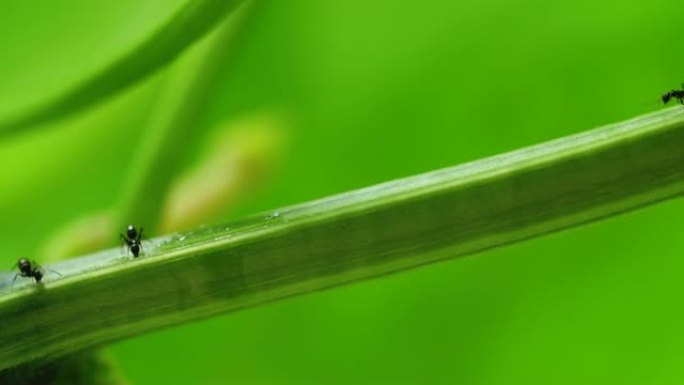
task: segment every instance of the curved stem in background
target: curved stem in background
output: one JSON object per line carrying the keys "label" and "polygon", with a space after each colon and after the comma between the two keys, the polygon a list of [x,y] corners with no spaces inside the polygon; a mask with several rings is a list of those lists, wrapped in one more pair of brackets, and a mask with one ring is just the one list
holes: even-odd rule
{"label": "curved stem in background", "polygon": [[154,33],[130,52],[107,66],[71,89],[24,112],[0,120],[0,136],[25,132],[41,124],[76,113],[107,98],[153,74],[175,60],[187,48],[207,33],[241,5],[246,0],[188,0],[187,4],[180,9],[163,25]]}

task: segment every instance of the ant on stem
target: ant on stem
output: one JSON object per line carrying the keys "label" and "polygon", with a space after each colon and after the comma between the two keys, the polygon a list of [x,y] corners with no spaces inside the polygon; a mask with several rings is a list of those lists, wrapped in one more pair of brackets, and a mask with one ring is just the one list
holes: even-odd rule
{"label": "ant on stem", "polygon": [[143,228],[141,226],[139,232],[132,224],[127,227],[126,235],[120,233],[120,237],[122,241],[128,248],[134,257],[138,257],[139,254],[142,248],[141,240],[143,232]]}
{"label": "ant on stem", "polygon": [[669,99],[674,99],[678,100],[680,104],[684,105],[684,83],[682,83],[682,88],[680,91],[679,89],[671,90],[667,93],[663,94],[661,98],[664,104],[669,104],[667,103],[671,100]]}
{"label": "ant on stem", "polygon": [[[38,285],[42,280],[45,274],[43,268],[34,261],[31,261],[25,258],[20,258],[16,266],[20,272],[14,276],[13,282],[17,280],[15,279],[19,276],[29,278],[33,278]],[[61,274],[51,269],[48,269],[56,274],[61,276]]]}

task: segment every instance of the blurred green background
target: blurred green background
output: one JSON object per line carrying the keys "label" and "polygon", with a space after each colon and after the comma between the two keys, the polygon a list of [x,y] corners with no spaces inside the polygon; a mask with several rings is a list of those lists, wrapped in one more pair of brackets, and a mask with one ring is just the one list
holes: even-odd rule
{"label": "blurred green background", "polygon": [[[291,119],[287,150],[268,185],[239,204],[224,220],[473,160],[621,120],[658,108],[659,95],[684,81],[681,28],[683,4],[668,0],[608,2],[482,1],[429,0],[421,2],[375,1],[260,0],[207,96],[207,102],[196,121],[198,130],[269,109],[284,111]],[[684,290],[684,241],[679,224],[684,213],[683,201],[672,201],[620,217],[470,257],[173,328],[117,343],[110,350],[132,384],[579,384],[677,384],[684,375],[684,312],[680,293]],[[91,109],[22,136],[1,139],[0,146],[0,263],[10,266],[19,256],[33,256],[58,228],[84,214],[112,207],[122,190],[142,130],[159,95],[174,92],[163,72]],[[0,115],[7,115],[53,96],[125,53],[170,16],[184,1],[3,0],[0,4]]]}

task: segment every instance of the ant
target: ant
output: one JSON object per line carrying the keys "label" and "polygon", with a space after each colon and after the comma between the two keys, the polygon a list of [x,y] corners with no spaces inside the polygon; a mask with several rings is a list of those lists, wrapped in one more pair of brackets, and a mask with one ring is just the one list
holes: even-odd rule
{"label": "ant", "polygon": [[672,90],[662,95],[662,100],[664,104],[668,103],[670,99],[676,99],[678,100],[680,104],[684,105],[684,88],[684,83],[682,83],[682,87],[683,89],[679,90]]}
{"label": "ant", "polygon": [[121,241],[126,244],[128,248],[135,257],[139,257],[138,256],[142,248],[141,240],[143,232],[143,228],[141,226],[139,232],[132,224],[127,227],[126,235],[120,234]]}
{"label": "ant", "polygon": [[[37,284],[41,282],[44,276],[44,269],[34,261],[31,261],[25,258],[21,258],[17,263],[16,267],[19,269],[19,273],[14,276],[13,283],[19,275],[22,277],[33,278]],[[62,275],[53,270],[49,269],[51,271],[61,276]]]}

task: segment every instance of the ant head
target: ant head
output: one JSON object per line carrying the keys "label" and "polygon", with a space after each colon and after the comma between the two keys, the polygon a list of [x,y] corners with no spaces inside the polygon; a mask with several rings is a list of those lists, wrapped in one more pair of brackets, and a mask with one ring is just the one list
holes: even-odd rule
{"label": "ant head", "polygon": [[40,269],[33,271],[33,278],[35,279],[36,283],[40,283],[43,277],[43,273]]}
{"label": "ant head", "polygon": [[664,104],[667,104],[672,96],[670,92],[666,93],[667,94],[662,95],[662,100]]}
{"label": "ant head", "polygon": [[127,236],[131,239],[135,239],[137,236],[137,232],[136,228],[132,225],[129,225],[127,228]]}
{"label": "ant head", "polygon": [[139,244],[135,243],[130,247],[130,249],[131,251],[134,256],[134,257],[138,257],[138,256],[140,252],[140,248]]}
{"label": "ant head", "polygon": [[18,269],[23,273],[27,273],[31,271],[32,269],[31,263],[28,259],[24,258],[22,258],[18,261],[17,265]]}

